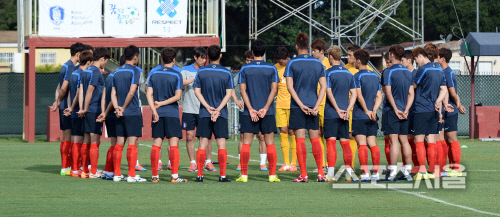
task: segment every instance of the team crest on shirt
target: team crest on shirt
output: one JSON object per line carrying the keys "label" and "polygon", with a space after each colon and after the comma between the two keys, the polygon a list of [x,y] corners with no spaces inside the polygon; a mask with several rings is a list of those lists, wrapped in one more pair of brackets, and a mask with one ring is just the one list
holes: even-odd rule
{"label": "team crest on shirt", "polygon": [[308,58],[308,55],[303,56],[306,58]]}
{"label": "team crest on shirt", "polygon": [[216,68],[216,65],[213,65],[212,68]]}
{"label": "team crest on shirt", "polygon": [[258,65],[260,65],[260,62],[257,62]]}

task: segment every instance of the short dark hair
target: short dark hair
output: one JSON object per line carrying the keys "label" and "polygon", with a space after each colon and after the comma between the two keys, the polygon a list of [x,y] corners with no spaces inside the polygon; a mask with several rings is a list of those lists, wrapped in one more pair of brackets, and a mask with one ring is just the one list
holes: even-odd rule
{"label": "short dark hair", "polygon": [[80,52],[84,51],[84,44],[80,43],[81,42],[77,42],[73,44],[72,44],[70,48],[70,52],[71,56],[75,56],[78,52]]}
{"label": "short dark hair", "polygon": [[121,66],[125,64],[126,60],[125,55],[121,55],[119,62],[120,67]]}
{"label": "short dark hair", "polygon": [[210,61],[216,61],[220,58],[221,52],[221,48],[217,45],[211,45],[208,49],[207,51],[208,55]]}
{"label": "short dark hair", "polygon": [[313,50],[316,49],[320,51],[323,50],[323,52],[326,52],[326,45],[324,41],[322,40],[324,39],[316,39],[312,42],[311,47]]}
{"label": "short dark hair", "polygon": [[[421,47],[418,47],[414,49],[412,53],[412,60],[414,60],[419,56],[417,55],[422,55],[424,57],[429,59],[430,61],[431,57],[433,60],[432,53],[430,52],[428,52]],[[431,63],[433,61],[432,59]]]}
{"label": "short dark hair", "polygon": [[388,50],[386,53],[385,52],[383,56],[384,60],[389,61],[390,57],[390,53]]}
{"label": "short dark hair", "polygon": [[395,59],[397,60],[401,60],[402,58],[405,54],[404,48],[402,46],[398,45],[393,45],[389,48],[389,52],[394,55]]}
{"label": "short dark hair", "polygon": [[80,55],[80,59],[79,61],[81,65],[86,65],[87,63],[92,61],[93,59],[93,53],[87,50],[86,50]]}
{"label": "short dark hair", "polygon": [[362,65],[367,65],[368,61],[370,60],[370,56],[369,52],[363,49],[359,49],[355,51],[354,52],[354,56],[356,60],[360,60]]}
{"label": "short dark hair", "polygon": [[98,60],[103,57],[106,59],[110,59],[110,53],[108,49],[103,47],[98,47],[94,50],[93,55],[93,59],[94,61]]}
{"label": "short dark hair", "polygon": [[452,55],[452,51],[450,49],[446,48],[440,48],[439,51],[439,58],[445,58],[446,63],[449,63],[451,59]]}
{"label": "short dark hair", "polygon": [[439,55],[439,50],[437,46],[437,45],[429,43],[425,45],[424,48],[425,51],[432,54],[432,56],[428,56],[429,60],[432,62],[435,60],[433,59],[437,59]]}
{"label": "short dark hair", "polygon": [[254,56],[261,57],[265,55],[267,47],[265,42],[261,39],[255,39],[251,44],[251,51],[253,52]]}
{"label": "short dark hair", "polygon": [[139,55],[140,53],[139,48],[134,45],[128,45],[124,50],[124,54],[127,62],[133,59],[134,57]]}
{"label": "short dark hair", "polygon": [[298,47],[300,49],[307,49],[309,46],[309,36],[305,33],[301,32],[296,36],[295,43]]}
{"label": "short dark hair", "polygon": [[91,50],[93,52],[94,51],[94,47],[90,45],[86,44],[84,46],[84,50]]}
{"label": "short dark hair", "polygon": [[284,47],[279,47],[275,52],[275,56],[274,56],[276,60],[286,60],[289,56],[288,50]]}
{"label": "short dark hair", "polygon": [[405,53],[404,58],[408,59],[412,59],[412,50],[405,50]]}
{"label": "short dark hair", "polygon": [[161,53],[161,57],[164,64],[168,64],[172,63],[175,58],[177,53],[176,50],[170,47],[166,47],[162,49]]}
{"label": "short dark hair", "polygon": [[244,54],[245,58],[246,59],[254,59],[254,55],[251,50],[247,50],[247,52],[246,50]]}
{"label": "short dark hair", "polygon": [[205,48],[198,46],[199,47],[194,47],[193,51],[193,55],[197,58],[202,57],[202,58],[206,58],[207,54],[207,50]]}
{"label": "short dark hair", "polygon": [[355,44],[352,44],[347,47],[347,51],[351,51],[355,52],[357,50],[361,49],[360,46],[359,46]]}

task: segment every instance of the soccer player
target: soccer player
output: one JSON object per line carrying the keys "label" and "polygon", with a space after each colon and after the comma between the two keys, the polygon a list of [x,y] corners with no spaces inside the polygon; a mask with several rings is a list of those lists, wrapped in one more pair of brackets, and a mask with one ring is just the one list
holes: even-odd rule
{"label": "soccer player", "polygon": [[391,67],[384,70],[382,84],[383,90],[386,96],[384,106],[384,117],[383,121],[384,129],[384,135],[388,135],[390,140],[390,160],[391,164],[389,165],[390,173],[386,176],[386,181],[397,181],[397,163],[399,156],[399,144],[401,144],[403,151],[404,165],[403,174],[400,178],[407,181],[413,181],[411,174],[411,148],[408,141],[408,122],[407,118],[414,98],[414,88],[413,88],[411,71],[409,70],[401,64],[401,60],[404,55],[404,48],[398,45],[392,45],[389,50],[390,55]]}
{"label": "soccer player", "polygon": [[336,140],[339,140],[343,150],[343,157],[346,170],[346,181],[352,181],[352,171],[351,166],[352,160],[352,153],[349,141],[349,120],[348,113],[354,105],[357,95],[355,82],[352,74],[345,68],[339,65],[342,54],[342,50],[337,46],[333,46],[328,51],[329,56],[328,58],[333,66],[326,71],[327,79],[327,92],[328,102],[325,107],[325,134],[327,146],[328,171],[327,176],[327,180],[331,182],[335,181],[334,175],[335,164],[337,156],[336,145]]}
{"label": "soccer player", "polygon": [[[298,56],[288,62],[285,71],[286,82],[288,90],[292,98],[290,108],[290,113],[289,128],[294,130],[296,136],[297,148],[297,157],[299,162],[301,173],[297,179],[293,180],[295,182],[308,182],[307,169],[306,164],[307,150],[305,144],[305,131],[307,128],[312,145],[312,148],[318,170],[318,181],[322,182],[326,181],[322,165],[321,145],[319,135],[319,107],[326,91],[326,82],[324,66],[319,60],[313,57],[308,54],[309,42],[309,36],[305,33],[300,33],[296,36],[295,45],[298,52]],[[318,81],[321,86],[319,95],[317,91]]]}
{"label": "soccer player", "polygon": [[139,102],[137,89],[139,84],[140,72],[135,66],[138,61],[139,50],[135,45],[131,45],[125,48],[124,53],[126,60],[125,64],[115,71],[111,96],[113,105],[116,111],[117,119],[116,127],[117,143],[114,149],[114,176],[113,181],[118,182],[124,180],[124,177],[121,173],[121,168],[120,170],[123,148],[126,140],[128,140],[127,156],[128,166],[128,173],[127,182],[144,182],[147,180],[135,174],[135,167],[137,159],[137,146],[135,145],[138,138],[142,136],[142,117],[141,110],[139,106]]}
{"label": "soccer player", "polygon": [[207,154],[205,150],[213,133],[217,141],[218,149],[218,157],[220,173],[219,182],[228,182],[232,181],[226,175],[227,152],[225,147],[228,136],[228,118],[227,103],[231,97],[234,88],[232,75],[229,70],[219,64],[222,56],[220,46],[213,45],[208,48],[207,52],[210,64],[199,69],[194,81],[195,93],[200,102],[199,121],[197,127],[196,136],[200,138],[199,148],[197,152],[197,158],[198,175],[196,179],[197,182],[203,182],[203,164]]}
{"label": "soccer player", "polygon": [[[181,71],[182,77],[183,77],[184,93],[183,109],[182,120],[183,124],[182,125],[183,129],[186,130],[186,146],[188,154],[190,161],[190,167],[188,168],[188,172],[196,172],[197,168],[194,143],[195,137],[195,129],[199,121],[199,117],[200,103],[198,99],[194,93],[194,82],[196,74],[199,69],[205,65],[207,58],[207,52],[205,48],[201,47],[195,47],[193,50],[193,56],[195,61],[191,65],[183,67]],[[213,165],[210,158],[211,154],[209,154],[205,163],[205,168],[209,171],[217,171]],[[212,145],[209,141],[207,148],[207,152],[210,153],[212,152]]]}
{"label": "soccer player", "polygon": [[[325,70],[328,70],[331,66],[331,65],[328,58],[326,58],[324,54],[326,50],[326,46],[325,42],[321,39],[316,39],[311,43],[312,53],[313,57],[321,61],[325,68]],[[319,109],[319,134],[322,152],[323,160],[323,167],[325,171],[326,169],[325,147],[324,134],[324,123],[326,95],[325,96],[322,100]],[[320,89],[320,85],[318,85],[318,94]]]}
{"label": "soccer player", "polygon": [[[436,68],[433,62],[434,58],[432,51],[417,47],[412,53],[412,59],[415,59],[419,67],[413,80],[415,88],[415,115],[414,119],[419,121],[414,121],[413,127],[414,131],[418,161],[419,163],[419,171],[414,177],[415,180],[430,179],[434,179],[435,163],[435,149],[436,135],[438,132],[439,113],[438,112],[444,99],[446,92],[446,86],[442,71],[440,69]],[[429,155],[428,159],[429,164],[428,174],[425,167],[426,153],[426,148]],[[424,138],[427,142],[427,148],[424,144]]]}
{"label": "soccer player", "polygon": [[[297,160],[296,149],[296,143],[295,136],[292,129],[288,129],[290,114],[290,105],[291,97],[286,85],[286,78],[284,77],[284,73],[286,65],[289,60],[289,55],[288,50],[284,47],[279,47],[275,53],[275,59],[279,62],[274,65],[277,69],[280,81],[278,84],[278,88],[276,104],[276,124],[280,131],[280,141],[284,162],[283,166],[277,171],[297,171],[296,160]],[[288,137],[290,137],[291,141],[291,147],[289,142]],[[291,162],[290,159],[290,149],[291,151]]]}
{"label": "soccer player", "polygon": [[[390,171],[388,168],[391,164],[390,157],[390,140],[388,135],[384,135],[384,142],[385,146],[384,147],[384,151],[386,158],[387,164],[387,170],[383,171],[386,173],[389,173]],[[386,68],[383,70],[382,75],[382,80],[384,79],[383,77],[385,70],[386,70],[392,66],[392,64],[390,60],[390,54],[391,53],[387,52],[383,55],[384,60],[386,64]],[[384,123],[384,110],[382,110],[382,123]],[[385,125],[382,124],[381,131],[382,131],[386,130],[384,129]]]}
{"label": "soccer player", "polygon": [[[87,176],[91,179],[101,178],[97,171],[97,166],[99,155],[100,138],[102,133],[102,122],[98,122],[96,121],[99,114],[101,114],[101,100],[104,84],[104,80],[101,74],[101,71],[105,66],[110,56],[108,49],[101,47],[95,49],[93,56],[93,64],[83,71],[80,75],[80,94],[79,103],[83,105],[81,110],[77,113],[83,120],[84,143],[82,147],[83,171],[81,177]],[[91,167],[90,175],[88,175],[88,167],[84,166],[88,164],[88,159],[90,159]]]}
{"label": "soccer player", "polygon": [[178,146],[179,141],[182,137],[182,131],[179,118],[179,110],[177,101],[181,99],[183,87],[183,79],[181,73],[172,68],[175,63],[176,52],[173,48],[167,47],[161,51],[161,55],[164,67],[155,71],[148,77],[147,96],[148,103],[152,111],[152,136],[154,140],[151,152],[151,163],[153,176],[152,179],[153,184],[159,181],[158,168],[158,164],[160,156],[160,149],[164,138],[168,138],[170,147],[169,158],[172,165],[172,169],[171,182],[175,183],[182,182],[187,182],[187,180],[180,177],[178,173],[180,156]]}
{"label": "soccer player", "polygon": [[[64,110],[65,116],[70,116],[72,121],[72,128],[71,130],[73,146],[72,155],[72,170],[70,175],[73,177],[80,177],[83,172],[78,170],[82,164],[80,155],[82,147],[84,133],[82,127],[82,119],[78,116],[77,112],[79,111],[81,106],[79,102],[80,77],[84,70],[92,64],[93,56],[92,52],[85,51],[81,53],[79,59],[80,67],[71,74],[69,81],[68,88],[70,96],[70,104],[72,105]],[[88,167],[85,164],[84,167]]]}
{"label": "soccer player", "polygon": [[260,39],[255,39],[251,45],[251,50],[254,55],[254,60],[241,68],[239,78],[240,92],[245,103],[244,113],[240,121],[244,142],[241,149],[241,176],[235,181],[240,182],[248,182],[248,164],[250,157],[250,148],[254,134],[261,132],[264,136],[267,147],[267,157],[269,161],[269,182],[280,182],[275,173],[276,169],[277,157],[276,149],[274,145],[274,133],[276,133],[276,124],[274,102],[274,98],[277,93],[277,88],[278,78],[277,69],[272,65],[264,61],[264,56],[267,47],[264,41]]}
{"label": "soccer player", "polygon": [[[353,110],[353,118],[352,134],[355,136],[357,144],[359,144],[359,152],[358,150],[359,160],[362,169],[361,182],[378,181],[379,179],[380,152],[377,145],[376,138],[378,127],[378,122],[377,111],[382,101],[382,96],[379,78],[373,71],[368,70],[366,65],[370,58],[369,52],[360,49],[354,52],[355,61],[355,65],[359,72],[354,75],[355,85],[356,83],[357,100]],[[372,162],[374,166],[371,178],[367,167],[368,159],[368,151],[367,144],[370,149],[371,153]]]}
{"label": "soccer player", "polygon": [[[460,165],[461,155],[461,150],[459,142],[457,139],[457,132],[458,112],[465,114],[466,110],[464,106],[462,105],[458,94],[456,77],[454,72],[448,65],[452,55],[451,49],[445,48],[441,48],[439,51],[439,57],[438,59],[439,63],[443,69],[450,98],[448,103],[454,107],[453,112],[446,112],[444,117],[445,121],[445,128],[444,128],[446,140],[441,142],[443,155],[440,161],[440,168],[442,168],[442,176],[462,176]],[[448,156],[450,160],[450,169],[446,170],[446,162]]]}
{"label": "soccer player", "polygon": [[70,46],[70,51],[71,57],[67,62],[63,64],[59,73],[59,81],[58,85],[56,89],[55,98],[51,111],[54,112],[59,109],[60,130],[62,130],[62,135],[60,147],[61,161],[62,165],[60,174],[63,175],[69,176],[70,174],[71,161],[69,153],[72,152],[71,131],[71,117],[65,116],[63,111],[69,106],[67,101],[68,97],[67,93],[68,88],[69,80],[73,71],[75,71],[77,62],[78,62],[80,54],[84,51],[84,45],[78,42]]}
{"label": "soccer player", "polygon": [[[412,174],[416,174],[418,172],[419,168],[415,145],[413,132],[413,128],[415,104],[412,101],[412,105],[410,108],[407,119],[408,119],[408,141],[410,145],[412,152],[412,159],[413,167],[411,171]],[[417,71],[414,67],[413,64],[413,60],[411,57],[412,51],[408,50],[405,50],[405,55],[401,60],[401,64],[409,70],[411,71],[412,75],[412,81]]]}
{"label": "soccer player", "polygon": [[[360,48],[359,46],[355,44],[351,44],[351,45],[347,47],[347,53],[348,55],[347,59],[348,63],[344,67],[347,69],[354,75],[360,70],[356,69],[355,64],[354,52]],[[357,144],[351,132],[352,132],[352,113],[353,111],[351,109],[349,116],[349,140],[351,149],[353,154],[352,159],[351,167],[354,168],[355,156],[357,149]],[[367,66],[367,69],[373,71],[373,69],[369,66]]]}

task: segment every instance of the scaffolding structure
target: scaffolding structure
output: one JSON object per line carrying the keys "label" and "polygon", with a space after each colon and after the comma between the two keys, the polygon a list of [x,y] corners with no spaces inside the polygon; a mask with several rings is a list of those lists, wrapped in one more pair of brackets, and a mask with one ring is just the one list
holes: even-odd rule
{"label": "scaffolding structure", "polygon": [[[348,0],[363,10],[351,24],[342,19],[342,8],[341,6],[342,0],[330,0],[330,23],[326,24],[316,21],[313,17],[315,11],[313,11],[313,5],[320,3],[327,4],[328,0],[310,0],[296,8],[289,5],[282,0],[265,0],[274,4],[288,13],[263,27],[258,28],[258,19],[257,12],[258,0],[249,0],[249,44],[261,34],[289,18],[293,16],[299,18],[300,20],[309,24],[309,35],[311,35],[313,27],[316,30],[328,35],[331,45],[335,43],[339,46],[347,53],[346,49],[341,44],[346,42],[357,44],[363,48],[367,46],[383,25],[390,25],[412,38],[414,46],[424,42],[424,0],[412,0],[412,26],[407,26],[402,23],[393,17],[403,0],[384,0],[381,5],[375,6],[378,0],[370,0],[370,2],[363,0]],[[367,31],[370,26],[377,19],[381,20],[371,32]],[[262,5],[265,1],[262,0],[258,2]],[[303,12],[308,8],[308,14]],[[318,10],[315,12],[324,13]]]}

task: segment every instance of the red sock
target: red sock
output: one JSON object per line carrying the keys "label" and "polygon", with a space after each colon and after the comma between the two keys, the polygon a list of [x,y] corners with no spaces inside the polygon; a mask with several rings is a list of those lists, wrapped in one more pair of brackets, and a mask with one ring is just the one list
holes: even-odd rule
{"label": "red sock", "polygon": [[60,145],[60,152],[61,162],[62,168],[64,168],[63,159],[63,150],[66,143],[66,141],[61,140]]}
{"label": "red sock", "polygon": [[408,141],[410,145],[412,152],[412,159],[413,165],[414,167],[418,166],[418,161],[416,152],[416,148],[415,144],[414,139],[408,139]]}
{"label": "red sock", "polygon": [[453,165],[452,165],[454,170],[459,171],[461,170],[460,166],[461,162],[461,149],[460,145],[458,141],[456,141],[451,143],[451,157],[449,157],[453,159]]}
{"label": "red sock", "polygon": [[158,146],[153,146],[151,150],[150,158],[152,170],[152,176],[158,176],[158,164],[160,152],[160,147]]}
{"label": "red sock", "polygon": [[89,144],[82,144],[81,149],[81,155],[83,172],[85,173],[89,173],[89,171],[88,166],[90,157],[89,154]]}
{"label": "red sock", "polygon": [[419,168],[419,172],[422,173],[426,173],[425,163],[426,157],[426,151],[425,146],[423,141],[421,142],[416,142],[416,151],[418,162]]}
{"label": "red sock", "polygon": [[434,143],[428,143],[427,146],[428,161],[429,169],[428,168],[429,173],[434,173],[435,171],[435,154],[436,156],[435,150],[436,152],[435,148],[436,144]]}
{"label": "red sock", "polygon": [[336,160],[337,158],[336,141],[335,139],[328,139],[326,140],[327,148],[327,156],[328,166],[331,167],[335,167]]}
{"label": "red sock", "polygon": [[62,143],[61,157],[62,159],[62,168],[67,168],[69,167],[68,160],[68,154],[71,142],[69,141],[65,141],[63,142]]}
{"label": "red sock", "polygon": [[72,170],[75,171],[79,170],[79,166],[78,164],[80,157],[80,153],[82,144],[78,143],[74,143],[73,146],[72,156],[73,160],[72,161],[73,165],[72,166]]}
{"label": "red sock", "polygon": [[436,176],[439,177],[440,177],[441,173],[441,169],[440,168],[442,156],[443,155],[441,145],[441,141],[436,141],[435,148],[435,168]]}
{"label": "red sock", "polygon": [[440,147],[442,150],[442,154],[441,158],[442,157],[440,161],[440,167],[442,171],[445,171],[446,169],[446,163],[448,156],[448,146],[445,140],[444,140],[442,141],[441,142],[441,147]]}
{"label": "red sock", "polygon": [[218,156],[220,172],[220,176],[226,176],[226,167],[227,157],[227,153],[226,149],[219,149],[218,152]]}
{"label": "red sock", "polygon": [[373,171],[374,173],[378,173],[379,172],[380,158],[380,153],[379,149],[377,145],[374,146],[370,148],[371,153],[372,161],[374,168],[373,166]]}
{"label": "red sock", "polygon": [[203,176],[203,173],[204,163],[206,159],[206,150],[202,149],[198,149],[196,158],[197,160],[197,164],[198,174],[196,175],[200,176]]}
{"label": "red sock", "polygon": [[113,155],[113,157],[114,175],[119,176],[123,175],[121,173],[120,165],[121,167],[122,155],[123,149],[124,147],[117,144],[116,144],[114,148]]}
{"label": "red sock", "polygon": [[171,164],[172,170],[171,174],[178,174],[179,163],[180,159],[179,160],[180,155],[179,154],[179,150],[178,146],[171,146],[169,154],[169,156]]}
{"label": "red sock", "polygon": [[277,159],[277,154],[276,149],[274,144],[269,144],[271,145],[267,145],[267,156],[269,164],[269,175],[276,175],[275,173],[276,169]]}
{"label": "red sock", "polygon": [[368,150],[366,145],[362,144],[361,143],[358,149],[358,155],[360,163],[362,169],[362,173],[368,173],[368,165],[367,167],[368,161]]}
{"label": "red sock", "polygon": [[97,174],[97,168],[99,156],[99,149],[100,143],[94,143],[90,145],[90,152],[89,152],[91,167],[91,173],[93,174]]}
{"label": "red sock", "polygon": [[391,165],[390,156],[390,142],[389,138],[386,138],[384,139],[385,143],[385,147],[384,149],[387,162],[388,165]]}
{"label": "red sock", "polygon": [[[300,167],[301,177],[305,178],[307,175],[306,160],[304,157],[303,152],[307,152],[302,150],[305,147],[305,138],[296,138],[296,147],[297,159]],[[304,145],[302,145],[303,143]]]}
{"label": "red sock", "polygon": [[68,141],[69,146],[68,149],[68,156],[67,160],[68,158],[67,163],[68,167],[72,167],[73,165],[73,159],[72,155],[73,149],[73,143],[70,141]]}
{"label": "red sock", "polygon": [[248,166],[250,155],[250,145],[248,144],[243,144],[240,151],[240,160],[242,175],[248,175]]}
{"label": "red sock", "polygon": [[136,175],[135,170],[135,166],[137,161],[137,157],[138,153],[137,152],[137,147],[134,145],[130,145],[129,143],[127,150],[128,171],[128,176],[133,177],[137,176]]}
{"label": "red sock", "polygon": [[344,164],[346,168],[351,168],[352,158],[352,150],[351,150],[349,141],[342,141],[340,142],[343,149],[343,152]]}
{"label": "red sock", "polygon": [[114,146],[110,146],[107,152],[106,159],[105,171],[108,172],[112,172],[114,171],[113,162],[113,157],[114,147],[116,146],[112,145]]}
{"label": "red sock", "polygon": [[321,138],[318,137],[310,139],[312,146],[313,155],[315,159],[317,165],[318,171],[318,175],[324,176],[323,163],[323,158],[321,146],[320,139]]}

